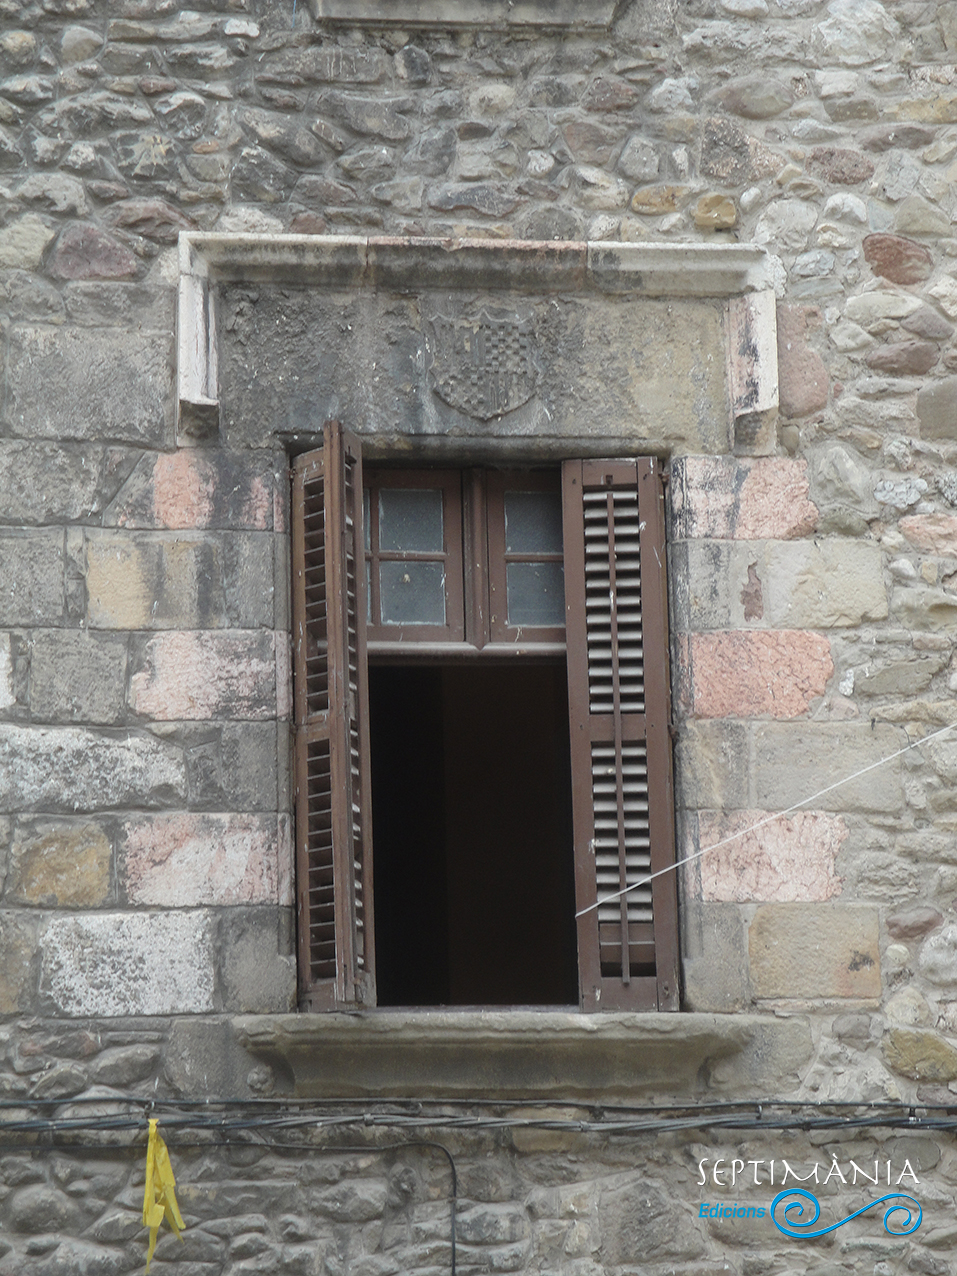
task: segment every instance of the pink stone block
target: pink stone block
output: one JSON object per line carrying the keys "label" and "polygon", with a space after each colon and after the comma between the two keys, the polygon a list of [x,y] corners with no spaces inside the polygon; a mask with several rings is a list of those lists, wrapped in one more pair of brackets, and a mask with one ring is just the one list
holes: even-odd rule
{"label": "pink stone block", "polygon": [[722,539],[769,539],[790,540],[808,535],[817,525],[819,510],[810,500],[806,461],[786,458],[767,458],[751,461],[741,461],[728,457],[689,456],[682,461],[684,480],[675,490],[675,511],[680,536]]}
{"label": "pink stone block", "polygon": [[807,344],[808,329],[821,323],[821,312],[815,307],[779,304],[777,311],[778,336],[779,400],[782,414],[786,417],[800,417],[821,409],[827,405],[830,386],[828,371],[820,355]]}
{"label": "pink stone block", "polygon": [[727,902],[783,902],[824,901],[841,893],[842,881],[835,869],[836,858],[849,831],[841,816],[815,812],[798,812],[788,818],[780,817],[755,828],[769,817],[763,811],[738,811],[729,813],[701,812],[698,819],[699,851],[715,846],[697,859],[703,900]]}
{"label": "pink stone block", "polygon": [[168,907],[189,907],[203,904],[230,905],[265,903],[292,904],[289,817],[272,814],[211,814],[179,813],[135,818],[124,825],[122,842],[128,897],[132,903]]}
{"label": "pink stone block", "polygon": [[230,527],[254,530],[270,530],[274,516],[274,495],[271,474],[257,472],[227,456],[187,449],[168,454],[159,454],[141,463],[116,502],[113,515],[118,525],[132,527],[180,529]]}
{"label": "pink stone block", "polygon": [[812,699],[822,695],[834,670],[827,638],[807,631],[775,630],[743,630],[679,635],[678,707],[685,715],[703,718],[769,716],[776,718],[793,718],[807,714]]}
{"label": "pink stone block", "polygon": [[899,525],[902,532],[909,541],[918,548],[931,553],[946,557],[957,557],[957,516],[939,513],[924,515],[914,515],[901,518]]}
{"label": "pink stone block", "polygon": [[142,660],[131,679],[129,701],[134,712],[157,721],[195,720],[221,718],[262,720],[289,716],[289,635],[267,631],[228,633],[205,631],[174,631],[158,634],[146,643]]}

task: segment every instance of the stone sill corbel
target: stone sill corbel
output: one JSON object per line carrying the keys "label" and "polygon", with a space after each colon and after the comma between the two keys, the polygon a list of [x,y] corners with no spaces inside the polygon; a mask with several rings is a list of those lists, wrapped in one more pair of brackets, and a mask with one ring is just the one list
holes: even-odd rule
{"label": "stone sill corbel", "polygon": [[494,1010],[375,1010],[371,1011],[240,1017],[231,1022],[240,1045],[251,1055],[274,1068],[282,1089],[304,1098],[479,1097],[509,1099],[634,1099],[696,1092],[717,1069],[745,1085],[781,1083],[781,1066],[803,1053],[804,1023],[754,1015],[623,1013],[580,1014],[574,1011]]}

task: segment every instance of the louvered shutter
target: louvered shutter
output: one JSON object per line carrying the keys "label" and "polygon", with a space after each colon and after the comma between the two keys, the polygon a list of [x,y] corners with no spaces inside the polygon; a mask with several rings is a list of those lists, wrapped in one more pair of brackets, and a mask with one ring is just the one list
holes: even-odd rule
{"label": "louvered shutter", "polygon": [[673,871],[628,890],[651,874],[674,863],[674,853],[663,490],[656,460],[567,461],[563,469],[563,502],[568,672],[577,912],[579,959],[582,1006],[587,1010],[677,1008],[678,997],[676,884]]}
{"label": "louvered shutter", "polygon": [[324,426],[322,447],[296,459],[293,482],[293,575],[295,668],[297,874],[300,988],[303,1006],[324,1009],[339,1004],[374,1004],[371,821],[366,660],[361,454],[358,442],[334,421]]}

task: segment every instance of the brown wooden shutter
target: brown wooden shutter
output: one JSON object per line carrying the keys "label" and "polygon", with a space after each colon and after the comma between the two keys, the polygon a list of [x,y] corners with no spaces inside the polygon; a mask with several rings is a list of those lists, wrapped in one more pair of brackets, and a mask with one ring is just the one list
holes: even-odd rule
{"label": "brown wooden shutter", "polygon": [[563,468],[563,501],[568,673],[577,910],[589,909],[577,920],[582,1007],[587,1010],[678,1008],[676,877],[671,871],[595,908],[595,903],[674,863],[674,846],[663,490],[655,459],[566,462]]}
{"label": "brown wooden shutter", "polygon": [[297,877],[300,989],[303,1006],[325,1009],[338,1004],[374,1004],[373,911],[368,698],[365,645],[366,600],[362,538],[362,477],[360,444],[335,421],[324,426],[322,447],[296,459],[293,480],[293,579],[295,674]]}

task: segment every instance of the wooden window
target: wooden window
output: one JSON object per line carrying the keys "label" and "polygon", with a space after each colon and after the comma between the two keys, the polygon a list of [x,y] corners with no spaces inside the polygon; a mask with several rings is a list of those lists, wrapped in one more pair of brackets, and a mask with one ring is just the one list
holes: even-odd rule
{"label": "wooden window", "polygon": [[[559,471],[369,471],[363,514],[361,461],[357,441],[330,423],[321,449],[296,459],[294,484],[297,849],[301,990],[305,1007],[376,1004],[374,938],[381,940],[380,1005],[579,1004],[586,1010],[676,1008],[678,1000],[675,874],[643,880],[674,861],[663,492],[657,461],[570,461]],[[375,804],[380,920],[373,926],[371,801]]]}

